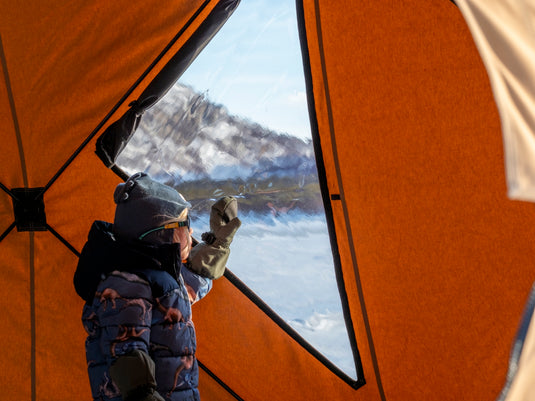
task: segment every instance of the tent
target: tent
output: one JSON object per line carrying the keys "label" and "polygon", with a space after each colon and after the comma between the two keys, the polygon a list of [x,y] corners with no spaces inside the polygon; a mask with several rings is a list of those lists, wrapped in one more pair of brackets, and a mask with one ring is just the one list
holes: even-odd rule
{"label": "tent", "polygon": [[[505,381],[509,351],[533,280],[535,219],[532,204],[507,198],[500,120],[483,63],[459,8],[450,0],[373,2],[296,0],[313,135],[341,296],[357,364],[358,380],[351,380],[307,346],[230,272],[215,283],[211,295],[194,307],[202,369],[200,390],[204,400],[487,400],[496,398]],[[239,4],[231,0],[175,0],[163,2],[30,0],[16,5],[3,0],[0,21],[0,111],[2,150],[0,177],[0,279],[3,292],[0,301],[0,385],[3,400],[61,400],[89,398],[80,312],[82,305],[72,286],[72,274],[92,220],[112,220],[114,207],[110,194],[123,177],[112,163],[143,114],[190,63]]]}

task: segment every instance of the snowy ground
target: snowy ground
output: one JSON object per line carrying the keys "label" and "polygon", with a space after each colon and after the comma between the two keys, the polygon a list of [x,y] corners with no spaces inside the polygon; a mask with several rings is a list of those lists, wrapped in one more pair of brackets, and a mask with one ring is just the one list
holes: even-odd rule
{"label": "snowy ground", "polygon": [[[251,215],[242,217],[242,225],[233,242],[228,266],[233,272],[314,347],[350,376],[356,379],[356,373],[342,312],[340,300],[334,272],[332,254],[324,216],[318,215],[289,214],[280,217]],[[208,217],[203,217],[192,223],[197,237],[208,228]]]}

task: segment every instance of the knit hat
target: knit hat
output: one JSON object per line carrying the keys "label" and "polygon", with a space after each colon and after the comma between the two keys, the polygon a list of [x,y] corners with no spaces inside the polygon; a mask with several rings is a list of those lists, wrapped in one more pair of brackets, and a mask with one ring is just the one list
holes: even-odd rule
{"label": "knit hat", "polygon": [[[120,238],[129,239],[138,239],[143,234],[152,229],[160,227],[177,217],[187,208],[191,208],[191,204],[178,192],[173,188],[153,180],[147,173],[135,173],[124,183],[117,185],[114,194],[114,200],[117,205],[115,213],[114,226],[114,231]],[[162,243],[171,242],[172,233],[169,229],[170,233],[169,239],[152,237],[152,242]]]}

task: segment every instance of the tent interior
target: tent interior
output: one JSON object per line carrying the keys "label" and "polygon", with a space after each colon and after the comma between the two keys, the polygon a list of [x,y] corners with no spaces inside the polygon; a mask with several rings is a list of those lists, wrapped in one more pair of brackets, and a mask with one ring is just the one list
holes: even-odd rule
{"label": "tent interior", "polygon": [[[535,219],[532,203],[507,198],[503,142],[499,115],[484,64],[460,10],[451,0],[371,2],[299,0],[295,1],[312,136],[336,275],[357,376],[351,378],[305,342],[229,269],[204,300],[193,306],[201,368],[200,389],[202,400],[460,400],[496,399],[505,383],[510,350],[533,282]],[[0,19],[0,113],[3,156],[0,161],[1,332],[0,381],[2,399],[47,400],[90,398],[84,349],[85,334],[80,319],[83,302],[75,293],[72,281],[77,261],[93,220],[113,221],[113,190],[126,176],[114,162],[133,135],[143,114],[163,96],[240,5],[238,0],[174,0],[167,2],[71,1],[66,4],[45,0],[31,0],[16,5],[3,1]]]}

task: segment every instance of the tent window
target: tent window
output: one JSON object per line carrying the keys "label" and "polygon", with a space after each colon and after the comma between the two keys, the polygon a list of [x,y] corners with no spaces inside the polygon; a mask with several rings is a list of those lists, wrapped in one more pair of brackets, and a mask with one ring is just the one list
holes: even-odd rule
{"label": "tent window", "polygon": [[242,225],[234,240],[228,265],[232,272],[266,303],[306,341],[352,379],[357,379],[355,363],[345,322],[333,264],[333,256],[319,182],[310,130],[305,87],[294,0],[249,0],[242,3],[223,27],[175,85],[158,104],[146,111],[135,135],[116,161],[117,165],[127,173],[144,170],[161,181],[177,187],[193,205],[192,224],[197,236],[208,230],[210,203],[221,195],[232,195],[238,198]]}

